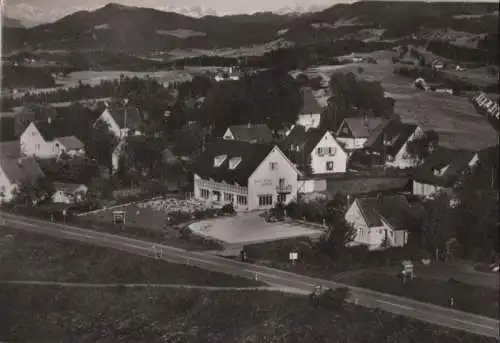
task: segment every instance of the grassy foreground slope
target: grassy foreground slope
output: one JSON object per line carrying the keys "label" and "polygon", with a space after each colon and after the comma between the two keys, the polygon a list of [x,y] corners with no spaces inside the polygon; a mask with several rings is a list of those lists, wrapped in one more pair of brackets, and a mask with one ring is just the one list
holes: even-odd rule
{"label": "grassy foreground slope", "polygon": [[312,342],[316,343],[329,342],[385,342],[404,343],[408,342],[445,343],[473,342],[478,343],[495,342],[495,340],[442,328],[384,312],[347,305],[338,312],[312,307],[307,297],[288,295],[276,292],[254,291],[207,291],[176,289],[147,289],[143,290],[125,289],[82,289],[0,285],[0,339],[4,341],[15,341],[32,342],[39,341],[41,337],[48,342],[149,342],[221,343]]}
{"label": "grassy foreground slope", "polygon": [[226,286],[237,287],[261,285],[259,282],[226,274],[208,271],[195,267],[170,263],[136,255],[108,248],[94,246],[74,241],[60,239],[38,234],[0,228],[0,281],[17,280],[95,283],[168,283],[213,286]]}

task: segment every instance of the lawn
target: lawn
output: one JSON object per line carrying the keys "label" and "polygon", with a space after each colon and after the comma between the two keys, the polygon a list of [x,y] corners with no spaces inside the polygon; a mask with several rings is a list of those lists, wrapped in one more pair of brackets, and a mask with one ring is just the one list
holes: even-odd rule
{"label": "lawn", "polygon": [[4,228],[0,228],[0,280],[26,280],[91,283],[166,283],[223,286],[237,286],[256,285],[261,283],[221,273],[207,271],[194,267],[171,263],[131,254],[108,248],[94,246],[78,242],[54,238],[47,236]]}
{"label": "lawn", "polygon": [[470,285],[453,280],[445,281],[425,279],[417,277],[403,286],[396,275],[390,275],[375,273],[364,273],[360,275],[353,276],[343,281],[349,284],[387,293],[411,298],[421,301],[447,307],[449,303],[450,296],[453,296],[456,309],[471,313],[474,313],[494,318],[499,318],[499,297],[498,290],[491,288],[474,285]]}
{"label": "lawn", "polygon": [[239,343],[294,342],[298,343],[349,342],[399,342],[452,343],[469,342],[482,343],[495,342],[495,338],[488,338],[435,326],[422,322],[380,311],[367,309],[347,304],[343,309],[331,310],[322,307],[314,308],[307,297],[295,296],[274,292],[252,291],[209,291],[177,289],[119,289],[93,290],[44,287],[1,285],[0,290],[0,339],[4,341],[38,342],[42,336],[46,342],[162,342],[205,343],[218,342]]}
{"label": "lawn", "polygon": [[[221,246],[216,242],[191,236],[189,238],[181,235],[180,228],[185,226],[197,218],[202,220],[205,216],[215,214],[215,210],[207,209],[200,201],[191,200],[193,201],[170,198],[147,201],[131,205],[126,205],[81,216],[74,218],[76,220],[72,224],[89,229],[107,232],[174,246],[190,250],[214,250],[221,249]],[[113,224],[113,211],[126,211],[126,221],[125,225],[119,224]],[[173,220],[170,224],[168,221],[169,217]],[[180,216],[179,211],[183,213]]]}

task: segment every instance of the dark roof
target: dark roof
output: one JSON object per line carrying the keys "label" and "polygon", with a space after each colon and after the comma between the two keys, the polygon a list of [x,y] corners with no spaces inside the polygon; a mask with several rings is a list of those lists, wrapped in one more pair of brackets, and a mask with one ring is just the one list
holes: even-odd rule
{"label": "dark roof", "polygon": [[[384,122],[376,128],[368,138],[364,145],[364,147],[374,151],[380,151],[393,156],[397,154],[415,131],[417,128],[417,124],[410,124],[401,122],[399,119],[393,119]],[[384,145],[384,141],[388,141],[388,144]]]}
{"label": "dark roof", "polygon": [[61,137],[57,139],[66,149],[71,150],[75,150],[84,148],[84,145],[77,137],[73,136],[68,136],[64,137]]}
{"label": "dark roof", "polygon": [[87,186],[83,184],[69,183],[58,182],[54,182],[53,184],[56,191],[61,191],[69,193],[73,193],[77,191],[79,188],[83,186],[86,190],[87,188]]}
{"label": "dark roof", "polygon": [[[444,187],[450,187],[454,186],[464,172],[468,170],[469,164],[477,152],[458,150],[453,150],[441,147],[439,147],[432,153],[416,171],[414,176],[414,180],[423,183],[436,185]],[[442,175],[435,175],[435,170],[442,170],[447,167],[443,172]]]}
{"label": "dark roof", "polygon": [[5,141],[0,143],[0,157],[2,157],[17,158],[21,156],[20,144],[20,140],[15,140],[13,141]]}
{"label": "dark roof", "polygon": [[[280,147],[282,151],[286,152],[287,156],[293,163],[300,164],[305,162],[304,160],[313,150],[325,134],[326,134],[327,130],[316,128],[312,128],[306,131],[304,127],[300,125],[296,125],[285,139],[280,143]],[[292,146],[299,146],[299,151],[292,150]]]}
{"label": "dark roof", "polygon": [[300,114],[313,114],[322,113],[323,109],[319,104],[311,89],[309,88],[304,88],[300,91],[302,92],[303,104],[299,113]]}
{"label": "dark roof", "polygon": [[46,142],[47,141],[51,141],[57,138],[63,137],[72,136],[74,128],[71,125],[71,123],[64,119],[57,119],[49,121],[40,121],[34,122],[34,124]]}
{"label": "dark roof", "polygon": [[346,117],[343,121],[337,133],[342,138],[342,133],[341,131],[344,126],[347,126],[353,138],[365,138],[369,137],[376,128],[386,120],[382,118],[368,117]]}
{"label": "dark roof", "polygon": [[[109,112],[119,127],[122,128],[136,129],[143,123],[143,119],[138,109],[134,107],[127,107],[123,108],[117,107],[113,107],[108,109]],[[124,122],[126,117],[126,123]]]}
{"label": "dark roof", "polygon": [[[192,171],[205,179],[212,179],[219,182],[224,181],[231,184],[237,183],[242,186],[247,186],[248,179],[251,175],[273,148],[273,145],[267,144],[254,144],[242,141],[226,140],[219,140],[208,145],[203,153],[199,157],[191,167]],[[229,160],[234,157],[240,157],[241,161],[237,167],[233,170],[229,169]],[[214,158],[222,155],[227,156],[223,163],[218,167],[214,167]]]}
{"label": "dark roof", "polygon": [[412,208],[409,203],[403,195],[396,195],[392,196],[384,196],[365,198],[357,198],[356,201],[365,220],[368,227],[374,227],[381,226],[384,221],[394,229],[410,229],[417,228],[419,225],[418,211]]}
{"label": "dark roof", "polygon": [[266,124],[259,124],[255,125],[234,125],[229,127],[233,135],[235,140],[245,141],[255,143],[255,142],[264,143],[268,143],[272,141],[273,137],[272,132]]}
{"label": "dark roof", "polygon": [[34,181],[39,178],[44,176],[44,175],[38,164],[35,159],[31,157],[19,158],[5,158],[3,156],[0,160],[2,169],[5,174],[9,180],[13,184],[17,184],[26,181]]}

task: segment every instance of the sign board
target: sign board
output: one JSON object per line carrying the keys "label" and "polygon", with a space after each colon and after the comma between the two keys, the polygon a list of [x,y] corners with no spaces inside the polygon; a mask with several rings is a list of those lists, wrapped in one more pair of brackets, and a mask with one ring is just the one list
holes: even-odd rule
{"label": "sign board", "polygon": [[124,211],[114,211],[112,212],[113,218],[113,223],[118,223],[125,224],[126,212]]}
{"label": "sign board", "polygon": [[289,255],[290,262],[291,260],[292,262],[298,260],[298,253],[296,252],[290,252]]}

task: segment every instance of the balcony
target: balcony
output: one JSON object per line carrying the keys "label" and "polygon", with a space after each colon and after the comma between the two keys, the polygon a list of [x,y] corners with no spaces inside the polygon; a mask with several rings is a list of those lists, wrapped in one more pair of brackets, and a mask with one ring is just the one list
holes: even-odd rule
{"label": "balcony", "polygon": [[292,185],[278,185],[276,188],[277,193],[280,194],[290,194],[292,191]]}

